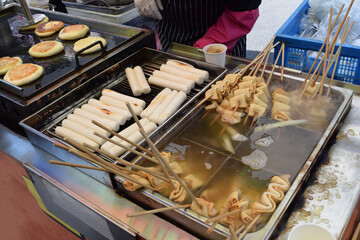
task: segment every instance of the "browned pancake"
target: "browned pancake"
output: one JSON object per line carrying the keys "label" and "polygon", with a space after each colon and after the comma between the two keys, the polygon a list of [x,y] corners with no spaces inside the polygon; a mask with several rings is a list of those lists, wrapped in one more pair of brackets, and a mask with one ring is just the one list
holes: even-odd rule
{"label": "browned pancake", "polygon": [[44,41],[35,45],[29,49],[29,54],[34,57],[47,57],[55,55],[61,52],[64,48],[61,42],[55,41]]}
{"label": "browned pancake", "polygon": [[80,25],[71,25],[64,28],[63,32],[66,33],[79,31],[86,28],[86,25],[78,24]]}
{"label": "browned pancake", "polygon": [[63,29],[64,23],[61,21],[51,21],[41,24],[36,28],[35,33],[36,34],[39,36],[49,36],[60,30],[62,27]]}
{"label": "browned pancake", "polygon": [[25,64],[21,64],[14,67],[10,69],[7,73],[4,78],[4,80],[9,82],[17,86],[25,84],[35,80],[41,76],[43,72],[43,67],[35,64],[27,63]]}
{"label": "browned pancake", "polygon": [[2,75],[4,74],[10,69],[16,65],[21,64],[22,62],[22,60],[18,57],[3,57],[1,58],[0,59],[0,75]]}
{"label": "browned pancake", "polygon": [[38,70],[38,67],[36,65],[27,63],[25,64],[24,64],[17,66],[14,70],[9,72],[10,81],[14,81],[22,79],[34,73]]}
{"label": "browned pancake", "polygon": [[89,29],[86,25],[80,24],[76,25],[71,25],[66,27],[61,30],[59,34],[59,38],[62,40],[73,40],[78,39],[83,37],[88,33]]}
{"label": "browned pancake", "polygon": [[46,42],[42,42],[33,46],[32,49],[37,52],[46,52],[53,48],[56,44],[56,42],[54,41],[44,41]]}

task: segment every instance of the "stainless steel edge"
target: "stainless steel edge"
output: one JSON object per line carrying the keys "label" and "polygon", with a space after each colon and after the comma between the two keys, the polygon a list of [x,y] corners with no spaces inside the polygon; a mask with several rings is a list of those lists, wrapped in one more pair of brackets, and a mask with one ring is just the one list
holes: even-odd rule
{"label": "stainless steel edge", "polygon": [[24,163],[24,167],[30,177],[47,209],[61,219],[66,222],[71,226],[87,236],[86,238],[103,240],[110,239],[135,239],[139,232],[121,221],[86,199],[75,193],[28,163]]}

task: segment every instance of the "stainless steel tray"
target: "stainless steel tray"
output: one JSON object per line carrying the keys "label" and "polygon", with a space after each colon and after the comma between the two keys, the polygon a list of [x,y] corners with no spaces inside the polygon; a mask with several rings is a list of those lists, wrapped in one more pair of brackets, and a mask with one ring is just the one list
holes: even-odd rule
{"label": "stainless steel tray", "polygon": [[[272,160],[274,162],[266,166],[265,171],[268,176],[291,173],[291,187],[270,218],[264,226],[256,232],[247,234],[246,239],[268,239],[298,191],[309,175],[310,171],[333,133],[336,129],[340,121],[346,114],[350,107],[353,95],[352,91],[336,87],[333,87],[331,94],[332,99],[337,99],[336,104],[336,110],[325,130],[314,136],[312,141],[309,140],[313,131],[300,127],[291,127],[288,133],[281,132],[281,136],[284,136],[284,142],[277,145],[292,144],[295,148],[288,147],[288,145],[276,154],[270,152],[268,163]],[[206,150],[218,154],[223,162],[218,164],[217,168],[202,189],[213,182],[220,179],[219,174],[222,169],[227,167],[227,163],[231,161],[237,161],[238,156],[237,153],[250,147],[249,143],[242,143],[235,146],[235,154],[231,154],[218,148],[213,144],[209,135],[199,127],[196,123],[201,117],[205,111],[203,106],[187,111],[183,118],[179,119],[176,124],[163,135],[154,134],[153,138],[159,140],[155,143],[162,151],[169,142],[180,140],[183,141],[191,141]],[[222,239],[229,236],[228,229],[218,224],[212,234],[208,235],[206,231],[209,227],[205,222],[206,218],[202,217],[188,209],[184,210],[177,210],[165,212],[160,215],[182,227],[193,234],[203,239]],[[177,205],[173,202],[157,193],[150,190],[143,190],[132,192],[125,190],[122,185],[123,179],[116,177],[115,179],[120,193],[124,195],[148,209]],[[285,75],[284,86],[284,90],[292,90],[299,87],[303,79],[297,77]],[[270,121],[269,116],[265,116],[257,121],[254,127]],[[203,132],[203,137],[196,139],[192,138],[192,133],[197,130]],[[274,85],[279,85],[279,74],[275,73],[270,87]],[[250,130],[242,133],[256,139],[257,135]],[[137,164],[142,164],[144,160],[140,158],[134,161]],[[202,99],[197,99],[194,103],[198,102]],[[199,196],[201,190],[195,194]],[[225,184],[226,178],[222,176]],[[301,147],[307,144],[306,148]],[[292,155],[294,159],[289,159]]]}
{"label": "stainless steel tray", "polygon": [[[126,67],[142,66],[147,77],[151,74],[154,69],[158,69],[168,59],[177,59],[191,64],[198,68],[209,71],[209,79],[202,84],[195,86],[187,96],[186,102],[172,116],[159,126],[151,136],[156,132],[161,135],[168,130],[177,119],[182,117],[183,112],[215,81],[225,74],[226,69],[221,67],[181,57],[147,48],[143,48],[130,56],[93,77],[88,81],[76,88],[46,107],[22,121],[20,124],[25,130],[28,137],[32,143],[53,154],[64,161],[88,165],[94,165],[74,155],[52,145],[56,142],[62,142],[61,138],[55,134],[54,129],[73,109],[85,103],[88,99],[93,97],[98,98],[104,88],[109,88],[122,93],[133,96],[126,80],[124,82],[125,76],[124,71]],[[112,186],[107,174],[81,169],[79,169],[98,180]],[[151,101],[163,88],[151,85],[152,91],[148,94],[139,97],[149,104]],[[125,127],[131,124],[129,120]],[[111,160],[103,156],[106,160],[111,161]],[[144,140],[141,144],[145,146]]]}

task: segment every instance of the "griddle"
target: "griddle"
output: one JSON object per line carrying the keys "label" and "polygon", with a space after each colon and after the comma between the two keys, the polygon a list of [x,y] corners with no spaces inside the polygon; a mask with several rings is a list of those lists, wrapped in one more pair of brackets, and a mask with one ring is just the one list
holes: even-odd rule
{"label": "griddle", "polygon": [[[93,54],[76,57],[72,50],[73,42],[63,42],[65,45],[65,51],[53,57],[44,59],[35,59],[26,53],[28,48],[40,40],[32,31],[18,31],[8,25],[8,20],[22,14],[22,10],[20,6],[15,5],[0,12],[1,32],[11,32],[10,37],[5,34],[1,34],[0,38],[1,52],[1,56],[21,56],[24,62],[34,62],[45,67],[45,73],[42,78],[28,85],[20,87],[13,86],[0,79],[0,114],[4,117],[0,118],[0,122],[12,129],[23,134],[23,130],[18,126],[18,122],[32,114],[51,102],[57,99],[117,62],[145,46],[152,47],[156,47],[154,33],[150,31],[126,26],[118,24],[106,23],[95,20],[37,8],[30,8],[32,13],[43,13],[52,20],[58,20],[63,21],[65,25],[80,24],[86,24],[90,29],[90,35],[100,35],[104,37],[108,40],[108,45],[105,52],[100,51]],[[57,39],[57,33],[56,35],[46,38],[41,38],[41,40]],[[2,53],[5,49],[6,53]]]}
{"label": "griddle", "polygon": [[[61,121],[76,108],[87,102],[89,98],[94,98],[99,99],[102,90],[106,88],[131,96],[133,96],[124,72],[127,67],[141,66],[144,70],[145,76],[148,78],[153,71],[156,70],[169,59],[174,59],[189,63],[195,67],[209,72],[209,79],[205,80],[203,84],[195,86],[187,96],[186,100],[178,110],[168,119],[161,124],[156,130],[157,134],[169,131],[177,120],[182,117],[183,113],[192,108],[195,100],[214,82],[224,75],[227,70],[224,68],[202,62],[189,59],[147,48],[143,48],[122,61],[119,62],[95,76],[77,88],[73,90],[36,113],[23,120],[20,124],[25,130],[27,135],[31,142],[43,149],[53,154],[62,160],[68,162],[90,165],[92,164],[62,149],[53,146],[53,142],[60,142],[67,145],[54,131],[55,127],[60,125]],[[156,86],[150,84],[152,91],[148,94],[144,94],[138,97],[146,102],[146,107],[163,88]],[[94,174],[94,171],[90,171],[79,169],[92,177],[104,183],[109,185],[109,180]],[[120,127],[123,129],[132,124],[134,120],[129,120],[125,125]],[[134,156],[130,154],[125,154],[124,158],[130,159]],[[104,156],[98,155],[111,162],[112,160]],[[146,148],[146,144],[143,140],[140,144]],[[89,87],[93,87],[91,91]],[[150,134],[151,139],[153,134]]]}
{"label": "griddle", "polygon": [[[64,41],[60,40],[57,33],[47,37],[38,37],[33,30],[24,31],[20,30],[16,27],[17,22],[24,17],[14,12],[2,16],[0,24],[3,25],[9,24],[11,31],[3,32],[2,33],[4,40],[7,44],[2,44],[0,47],[0,57],[7,56],[14,57],[16,56],[21,58],[24,63],[33,63],[43,66],[44,70],[44,74],[37,80],[31,83],[17,87],[1,79],[0,80],[0,87],[18,96],[25,98],[42,91],[54,83],[60,80],[104,55],[108,51],[112,50],[128,39],[128,38],[105,32],[98,29],[90,29],[90,32],[84,37],[101,37],[107,40],[107,44],[104,51],[100,51],[90,54],[85,55],[77,54],[73,51],[73,47],[76,40],[72,41]],[[48,40],[60,41],[64,46],[64,51],[54,56],[47,58],[35,58],[29,55],[28,51],[32,46],[43,41],[50,41]],[[64,19],[65,27],[70,25]],[[55,19],[51,18],[50,21]]]}

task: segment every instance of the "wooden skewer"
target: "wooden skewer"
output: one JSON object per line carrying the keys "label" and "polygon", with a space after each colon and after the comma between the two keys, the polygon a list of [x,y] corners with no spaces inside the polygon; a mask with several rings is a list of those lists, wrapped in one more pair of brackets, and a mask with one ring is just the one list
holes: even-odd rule
{"label": "wooden skewer", "polygon": [[210,123],[209,126],[212,126],[221,115],[221,114],[218,113]]}
{"label": "wooden skewer", "polygon": [[238,208],[240,209],[236,209],[232,211],[224,213],[225,214],[219,214],[218,216],[208,219],[205,221],[207,224],[212,222],[220,220],[228,216],[241,212],[244,209]]}
{"label": "wooden skewer", "polygon": [[[306,76],[304,81],[302,85],[302,88],[304,88],[307,81],[317,61],[324,47],[326,42],[324,41],[311,67]],[[330,33],[331,31],[332,33],[333,28],[334,28],[337,21],[345,5],[346,4],[342,4],[342,5],[337,15],[335,21],[334,19],[334,23],[331,27]]]}
{"label": "wooden skewer", "polygon": [[[335,58],[336,60],[333,70],[332,75],[330,80],[328,89],[327,93],[327,97],[329,95],[332,83],[332,81],[334,77],[336,70],[337,66],[341,51],[343,43],[344,43],[350,31],[353,26],[354,22],[352,22],[348,30],[345,35],[343,34],[341,42],[339,47],[333,59],[331,60],[333,60],[327,71],[329,71],[332,64]],[[345,33],[345,30],[347,27],[348,20],[347,22],[344,31]]]}
{"label": "wooden skewer", "polygon": [[54,146],[59,147],[70,152],[79,157],[87,160],[90,161],[89,159],[90,157],[84,153],[76,149],[68,147],[62,144],[56,143],[55,141]]}
{"label": "wooden skewer", "polygon": [[[316,83],[319,77],[321,72],[324,67],[324,58],[322,58],[319,64],[315,70],[313,76],[312,74],[310,81],[309,79],[310,83],[310,86],[313,87]],[[316,76],[314,75],[316,74]],[[313,77],[315,76],[315,78]],[[314,81],[313,79],[314,78]]]}
{"label": "wooden skewer", "polygon": [[203,119],[210,113],[210,110],[208,110],[203,114],[204,115],[200,118]]}
{"label": "wooden skewer", "polygon": [[238,75],[242,75],[244,73],[255,63],[261,58],[264,52],[265,48],[264,48],[249,64],[238,73]]}
{"label": "wooden skewer", "polygon": [[255,66],[252,70],[249,75],[252,76],[256,76],[257,73],[259,69],[267,54],[268,49],[269,45],[267,45],[265,49],[267,49],[264,52],[264,53]]}
{"label": "wooden skewer", "polygon": [[244,232],[242,232],[242,233],[238,239],[239,240],[241,240],[253,226],[257,222],[261,215],[260,213],[259,215],[257,215],[249,225],[245,228]]}
{"label": "wooden skewer", "polygon": [[57,142],[54,142],[53,145],[57,147],[61,148],[68,151],[70,148],[69,147],[64,145]]}
{"label": "wooden skewer", "polygon": [[227,127],[229,124],[227,121],[224,125],[224,126],[221,131],[219,135],[221,137],[225,131]]}
{"label": "wooden skewer", "polygon": [[277,63],[280,56],[282,52],[282,50],[284,45],[282,45],[282,47],[281,47],[279,52],[274,63],[273,62],[273,67],[271,72],[268,78],[267,82],[267,86],[269,86],[270,80],[275,69],[276,63]]}
{"label": "wooden skewer", "polygon": [[[237,235],[241,233],[245,228],[245,225],[242,225],[240,228],[235,231],[236,236]],[[230,236],[226,238],[226,240],[230,240],[231,238],[231,236]]]}
{"label": "wooden skewer", "polygon": [[233,240],[237,240],[237,236],[232,225],[229,225],[229,230],[233,239]]}
{"label": "wooden skewer", "polygon": [[106,170],[102,168],[97,167],[89,166],[78,164],[65,162],[53,160],[49,160],[49,163],[54,164],[68,166],[82,168],[96,170],[101,171],[105,171],[106,173]]}
{"label": "wooden skewer", "polygon": [[[161,162],[167,167],[170,172],[176,179],[179,183],[184,189],[187,193],[198,206],[201,207],[201,206],[198,202],[195,197],[182,180],[173,170],[162,156],[159,151],[146,134],[146,132],[141,128],[140,127],[140,132],[141,132],[143,136],[154,151],[154,153],[158,156],[159,160],[159,162]],[[169,179],[171,179],[170,176]]]}
{"label": "wooden skewer", "polygon": [[247,113],[246,117],[245,117],[243,125],[246,125],[247,122],[249,117],[249,113]]}
{"label": "wooden skewer", "polygon": [[329,46],[330,45],[329,42],[331,25],[332,15],[333,10],[331,7],[330,12],[328,27],[328,31],[327,36],[325,41],[326,41],[325,55],[324,58],[324,65],[323,69],[322,78],[320,85],[320,90],[319,97],[321,97],[323,92],[323,86],[325,81],[326,73],[326,68],[330,49]]}
{"label": "wooden skewer", "polygon": [[[268,60],[271,52],[271,48],[267,53],[267,54],[264,65],[262,71],[261,76],[262,78],[267,67]],[[278,43],[280,42],[276,43],[276,46]],[[273,47],[275,46],[274,44]]]}
{"label": "wooden skewer", "polygon": [[94,120],[91,122],[96,125],[110,133],[115,136],[125,141],[139,149],[145,152],[151,156],[154,156],[154,154],[150,151],[149,150],[144,148],[136,143],[124,137],[112,130],[113,129],[108,128],[102,124]]}
{"label": "wooden skewer", "polygon": [[195,108],[198,108],[200,106],[209,99],[211,98],[209,97],[207,98],[205,98],[198,103]]}
{"label": "wooden skewer", "polygon": [[[157,149],[152,143],[152,142],[149,138],[146,133],[143,129],[142,125],[137,117],[137,116],[133,110],[129,102],[126,102],[127,107],[132,115],[132,116],[134,120],[137,124],[139,128],[139,130],[142,135],[147,142],[153,152],[156,156],[161,167],[164,173],[169,180],[170,184],[172,185],[173,189],[176,189],[176,187],[173,181],[170,176],[168,171],[172,171],[171,167],[167,164],[166,160],[164,160],[160,153]],[[168,169],[166,168],[167,166],[168,168]]]}
{"label": "wooden skewer", "polygon": [[285,45],[283,42],[281,47],[282,51],[282,57],[281,72],[281,82],[283,81],[284,67],[284,61],[285,49]]}
{"label": "wooden skewer", "polygon": [[168,170],[167,172],[166,169],[167,167],[168,169],[172,175],[176,178],[179,183],[189,195],[196,204],[200,207],[202,206],[198,203],[198,202],[195,197],[182,180],[177,175],[162,156],[158,149],[156,147],[147,135],[133,110],[131,106],[127,101],[126,104],[133,117],[135,121],[138,125],[139,126],[139,130],[143,136],[144,138],[150,146],[152,150],[156,155],[158,158],[160,165],[163,166],[163,169],[165,173],[169,179],[171,184],[172,184],[174,189],[176,189],[176,188],[172,180],[168,174]]}
{"label": "wooden skewer", "polygon": [[141,216],[149,214],[157,213],[172,210],[182,208],[187,208],[191,206],[191,204],[186,204],[184,205],[180,205],[169,207],[160,208],[147,211],[137,212],[132,214],[128,214],[127,216],[128,218],[133,217]]}
{"label": "wooden skewer", "polygon": [[[219,135],[219,136],[223,136],[222,135],[225,131],[226,129],[229,124],[230,123],[226,122],[221,131]],[[233,117],[237,110],[240,105],[240,102],[238,102],[235,107],[231,115]]]}
{"label": "wooden skewer", "polygon": [[[350,4],[344,17],[340,23],[336,32],[335,36],[334,36],[330,46],[330,50],[331,49],[335,46],[336,42],[336,41],[343,26],[345,22],[345,20],[346,20],[351,9],[354,2],[354,0],[352,0]],[[335,26],[335,23],[334,24]]]}
{"label": "wooden skewer", "polygon": [[[323,67],[323,58],[322,58],[319,63],[315,70],[314,71],[308,82],[305,86],[300,95],[300,99],[303,96],[306,91],[307,87],[309,86],[313,87],[316,83],[320,73]],[[316,77],[314,81],[313,78],[315,75],[316,73]]]}
{"label": "wooden skewer", "polygon": [[[165,181],[169,182],[169,180],[163,175],[161,175],[161,173],[150,170],[149,169],[145,167],[139,166],[135,164],[128,162],[121,158],[117,157],[114,156],[101,149],[93,147],[87,144],[85,144],[85,146],[97,152],[105,155],[106,156],[111,158],[121,164],[126,166],[131,167],[140,171],[146,172],[154,177],[158,178]],[[129,171],[129,169],[123,168],[122,169],[122,170]],[[132,173],[136,173],[137,172],[131,171]]]}
{"label": "wooden skewer", "polygon": [[89,161],[90,161],[98,165],[108,171],[112,173],[120,176],[141,186],[152,190],[155,191],[156,189],[149,185],[146,185],[140,182],[136,179],[123,173],[118,170],[114,168],[114,165],[108,162],[97,156],[85,147],[69,139],[64,138],[64,142],[65,141],[84,152],[90,156]]}
{"label": "wooden skewer", "polygon": [[[109,172],[102,168],[92,167],[90,167],[85,165],[75,164],[61,164],[61,162],[60,161],[59,165],[65,165],[69,166],[78,167],[86,168],[96,170]],[[141,177],[143,177],[142,175],[136,172],[129,169],[124,168],[116,165],[112,165],[120,171],[125,171],[131,174],[133,174],[137,175]],[[93,150],[96,148],[88,144],[84,143],[84,146]]]}
{"label": "wooden skewer", "polygon": [[[219,221],[214,221],[211,225],[207,231],[208,234],[212,234],[211,233],[216,226]],[[220,215],[225,213],[227,209],[228,208],[222,208],[220,212]]]}
{"label": "wooden skewer", "polygon": [[[264,64],[262,70],[261,77],[263,77],[264,72],[267,66],[268,58],[269,58],[271,49],[277,46],[280,42],[278,42],[273,45],[272,44],[276,36],[274,35],[267,46],[265,47],[269,49],[267,50],[266,51],[266,52],[264,56],[264,57],[266,56]],[[255,76],[257,72],[258,71],[256,71]]]}
{"label": "wooden skewer", "polygon": [[94,136],[95,135],[103,139],[112,143],[129,151],[130,151],[135,154],[141,156],[147,160],[148,160],[156,164],[158,164],[158,162],[157,160],[150,157],[134,149],[116,141],[106,136],[96,132],[94,132]]}
{"label": "wooden skewer", "polygon": [[[274,35],[272,39],[270,41],[265,47],[258,55],[254,60],[258,61],[256,64],[255,65],[255,66],[249,74],[251,76],[256,74],[264,59],[267,54],[274,46],[274,44],[272,48],[271,46],[276,36]],[[275,46],[277,45],[276,43]],[[259,62],[258,60],[260,60]]]}
{"label": "wooden skewer", "polygon": [[258,114],[256,111],[253,117],[252,121],[250,125],[250,127],[251,129],[257,117],[257,113]]}

